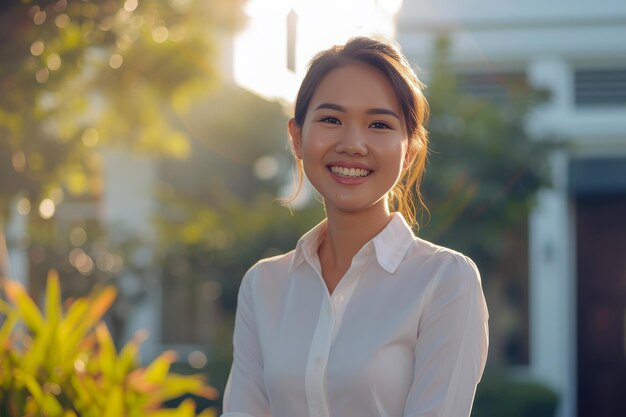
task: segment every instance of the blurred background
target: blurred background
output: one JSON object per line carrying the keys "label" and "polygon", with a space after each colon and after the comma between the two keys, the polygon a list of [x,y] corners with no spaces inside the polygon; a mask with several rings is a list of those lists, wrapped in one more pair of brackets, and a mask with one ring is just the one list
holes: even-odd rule
{"label": "blurred background", "polygon": [[232,333],[237,292],[243,273],[260,258],[290,251],[300,236],[324,217],[321,205],[309,187],[292,205],[293,214],[275,200],[291,193],[293,177],[286,125],[306,64],[315,52],[359,34],[378,33],[396,40],[427,86],[426,93],[431,106],[431,151],[423,190],[430,212],[421,216],[418,236],[469,254],[480,268],[490,313],[491,344],[487,370],[477,394],[473,416],[618,417],[626,406],[626,125],[626,2],[615,0],[498,1],[494,0],[124,0],[16,0],[0,2],[0,275],[22,282],[37,301],[42,299],[49,269],[59,270],[64,298],[80,296],[101,284],[115,285],[120,293],[106,320],[118,346],[126,344],[140,328],[150,333],[141,354],[147,362],[168,348],[178,352],[178,371],[207,374],[210,383],[222,393],[232,358]]}

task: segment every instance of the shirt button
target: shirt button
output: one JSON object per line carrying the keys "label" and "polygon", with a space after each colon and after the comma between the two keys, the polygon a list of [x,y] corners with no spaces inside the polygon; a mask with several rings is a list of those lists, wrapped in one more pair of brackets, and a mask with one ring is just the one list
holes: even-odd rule
{"label": "shirt button", "polygon": [[322,358],[318,356],[319,357],[316,357],[315,361],[315,365],[316,367],[320,367],[322,364]]}
{"label": "shirt button", "polygon": [[345,299],[346,298],[342,295],[340,294],[335,297],[335,301],[338,303],[342,303]]}

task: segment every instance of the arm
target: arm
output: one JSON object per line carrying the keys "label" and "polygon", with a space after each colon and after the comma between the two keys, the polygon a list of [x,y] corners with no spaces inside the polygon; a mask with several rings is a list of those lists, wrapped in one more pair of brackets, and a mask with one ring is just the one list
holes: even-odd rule
{"label": "arm", "polygon": [[221,417],[271,417],[268,400],[265,392],[263,378],[263,357],[257,333],[252,295],[253,295],[253,281],[254,267],[244,275],[239,292],[233,340],[234,351],[233,356],[233,362],[224,396],[224,413]]}
{"label": "arm", "polygon": [[447,264],[442,266],[435,280],[432,295],[425,306],[419,323],[415,355],[414,379],[405,406],[405,417],[466,417],[470,415],[476,387],[482,375],[486,361],[488,346],[488,313],[482,290],[479,272],[472,261],[459,255],[455,255]]}

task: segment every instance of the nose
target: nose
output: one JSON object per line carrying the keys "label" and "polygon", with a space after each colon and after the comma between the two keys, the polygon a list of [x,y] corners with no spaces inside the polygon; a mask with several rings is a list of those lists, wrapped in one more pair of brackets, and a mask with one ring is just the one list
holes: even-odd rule
{"label": "nose", "polygon": [[368,152],[368,148],[364,132],[362,132],[355,126],[350,127],[346,127],[343,133],[338,140],[335,147],[336,152],[341,154],[367,156]]}

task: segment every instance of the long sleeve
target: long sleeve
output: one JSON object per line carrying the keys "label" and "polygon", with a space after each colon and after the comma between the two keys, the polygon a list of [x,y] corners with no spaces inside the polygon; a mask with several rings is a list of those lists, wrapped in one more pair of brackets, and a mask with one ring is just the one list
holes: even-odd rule
{"label": "long sleeve", "polygon": [[426,304],[418,326],[418,332],[415,354],[414,376],[405,407],[405,417],[466,417],[470,415],[476,387],[483,373],[488,351],[488,313],[481,286],[480,276],[474,263],[468,258],[455,254],[440,268],[437,276],[433,283],[432,295]]}
{"label": "long sleeve", "polygon": [[221,417],[271,417],[270,410],[263,380],[263,357],[257,332],[252,295],[253,291],[253,283],[254,267],[244,277],[239,292],[233,340],[234,351],[233,362],[224,396],[224,413]]}

